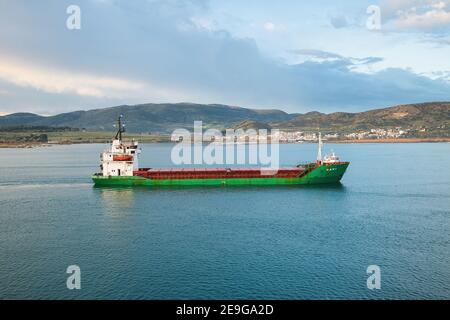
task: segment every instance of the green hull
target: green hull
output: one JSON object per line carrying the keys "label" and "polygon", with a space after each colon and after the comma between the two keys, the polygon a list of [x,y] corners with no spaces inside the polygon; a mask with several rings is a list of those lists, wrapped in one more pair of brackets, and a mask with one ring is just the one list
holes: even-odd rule
{"label": "green hull", "polygon": [[302,177],[290,178],[271,178],[270,176],[262,178],[245,178],[201,179],[174,179],[158,180],[145,178],[137,176],[113,176],[107,177],[94,175],[92,178],[96,186],[209,186],[232,185],[295,185],[318,184],[330,184],[339,182],[347,169],[349,162],[329,165],[322,165],[314,169]]}

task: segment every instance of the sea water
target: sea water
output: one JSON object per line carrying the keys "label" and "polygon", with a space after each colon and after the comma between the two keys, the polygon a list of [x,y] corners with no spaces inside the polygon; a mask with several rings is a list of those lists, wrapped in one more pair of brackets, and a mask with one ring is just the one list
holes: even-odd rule
{"label": "sea water", "polygon": [[[325,145],[325,151],[332,149],[350,164],[341,184],[330,186],[308,186],[148,188],[95,188],[90,179],[91,174],[98,171],[99,153],[108,146],[102,144],[57,146],[29,149],[0,149],[0,298],[75,299],[432,299],[450,299],[450,143],[424,144],[353,144]],[[317,146],[312,144],[286,144],[280,146],[280,163],[287,166],[314,159]],[[140,165],[147,167],[172,166],[170,158],[172,144],[145,144]],[[78,265],[81,271],[81,289],[69,290],[66,285],[67,266]],[[367,268],[372,265],[380,266],[380,289],[369,290]]]}

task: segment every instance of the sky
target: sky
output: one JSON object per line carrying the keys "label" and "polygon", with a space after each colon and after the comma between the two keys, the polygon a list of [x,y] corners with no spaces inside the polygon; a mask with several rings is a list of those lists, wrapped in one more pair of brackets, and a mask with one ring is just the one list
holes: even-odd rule
{"label": "sky", "polygon": [[[140,0],[129,1],[109,0],[46,0],[38,1],[16,0],[0,0],[0,115],[17,112],[30,112],[46,115],[126,104],[177,102],[214,103],[256,108],[272,108],[301,113],[315,110],[323,112],[355,112],[400,104],[450,100],[450,0],[348,0],[344,1],[256,0]],[[67,8],[75,4],[80,10],[79,19]],[[79,28],[67,28],[72,25],[79,20]]]}

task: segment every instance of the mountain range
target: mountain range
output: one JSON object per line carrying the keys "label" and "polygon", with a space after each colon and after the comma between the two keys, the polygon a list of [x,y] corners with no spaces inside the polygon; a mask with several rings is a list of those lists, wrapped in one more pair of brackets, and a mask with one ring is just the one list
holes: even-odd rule
{"label": "mountain range", "polygon": [[364,130],[375,128],[388,128],[399,127],[438,133],[445,136],[449,136],[450,126],[450,102],[431,102],[426,103],[402,105],[356,113],[338,112],[327,114],[315,111],[303,114],[286,112],[274,109],[270,110],[254,109],[215,104],[206,105],[189,103],[124,105],[94,110],[69,112],[51,116],[43,116],[31,113],[15,113],[0,117],[0,126],[50,126],[78,128],[95,131],[113,131],[115,121],[120,114],[124,115],[127,131],[135,133],[169,133],[178,128],[192,129],[194,121],[202,120],[204,128],[215,128],[220,130],[228,128],[262,129],[275,128],[285,130],[317,130],[341,132],[345,131]]}

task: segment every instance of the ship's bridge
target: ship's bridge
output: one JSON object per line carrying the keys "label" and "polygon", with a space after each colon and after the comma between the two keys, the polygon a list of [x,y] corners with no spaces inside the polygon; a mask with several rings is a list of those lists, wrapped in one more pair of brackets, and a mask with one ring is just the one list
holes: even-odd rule
{"label": "ship's bridge", "polygon": [[104,151],[101,155],[101,168],[103,176],[133,176],[133,172],[138,169],[138,156],[140,152],[137,141],[125,142],[122,141],[122,134],[124,131],[124,126],[121,122],[121,117],[118,118],[118,131],[109,149]]}
{"label": "ship's bridge", "polygon": [[330,154],[325,156],[323,160],[323,163],[327,164],[338,163],[340,162],[340,158],[333,152]]}

